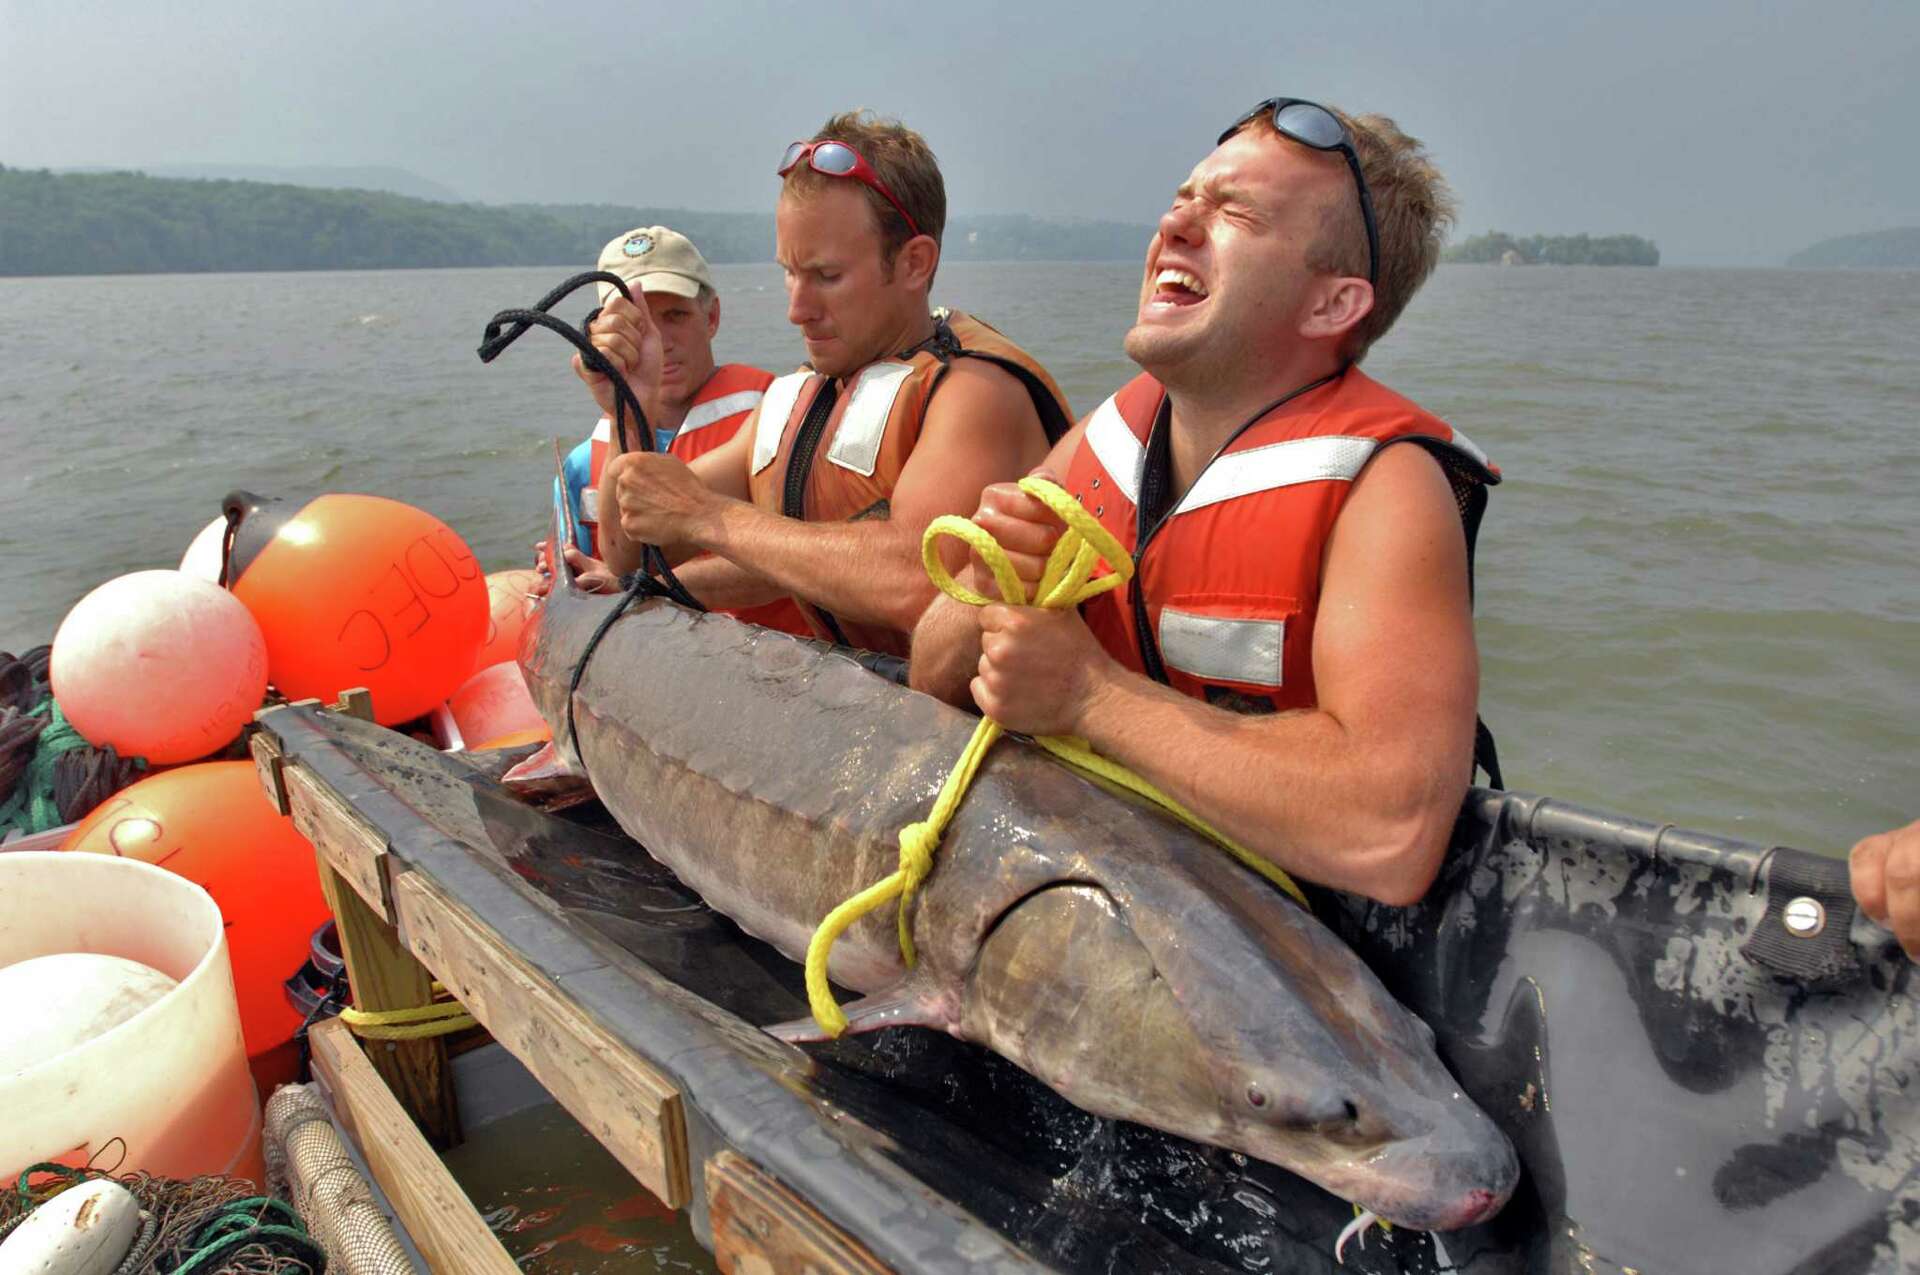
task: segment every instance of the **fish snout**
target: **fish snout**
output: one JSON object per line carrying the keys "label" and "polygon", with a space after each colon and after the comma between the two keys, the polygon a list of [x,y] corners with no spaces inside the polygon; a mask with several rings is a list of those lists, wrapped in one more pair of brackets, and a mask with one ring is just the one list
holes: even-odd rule
{"label": "fish snout", "polygon": [[1488,1220],[1502,1208],[1511,1192],[1511,1187],[1506,1195],[1498,1194],[1490,1190],[1477,1188],[1469,1191],[1461,1201],[1457,1210],[1447,1223],[1434,1229],[1447,1230],[1456,1230]]}
{"label": "fish snout", "polygon": [[1499,1212],[1517,1187],[1520,1165],[1511,1141],[1483,1115],[1466,1130],[1471,1136],[1461,1145],[1443,1150],[1425,1139],[1393,1149],[1374,1166],[1394,1185],[1378,1202],[1360,1201],[1388,1220],[1422,1231],[1451,1231],[1483,1222]]}

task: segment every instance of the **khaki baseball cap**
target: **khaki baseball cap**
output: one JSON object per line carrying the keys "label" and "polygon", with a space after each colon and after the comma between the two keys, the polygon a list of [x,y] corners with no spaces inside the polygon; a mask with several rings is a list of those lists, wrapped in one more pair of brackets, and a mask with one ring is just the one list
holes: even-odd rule
{"label": "khaki baseball cap", "polygon": [[[711,290],[713,285],[708,263],[688,238],[663,226],[639,227],[610,241],[599,256],[597,269],[617,275],[641,292],[664,292],[690,298],[696,297],[702,285]],[[597,285],[602,305],[616,292],[610,284]]]}

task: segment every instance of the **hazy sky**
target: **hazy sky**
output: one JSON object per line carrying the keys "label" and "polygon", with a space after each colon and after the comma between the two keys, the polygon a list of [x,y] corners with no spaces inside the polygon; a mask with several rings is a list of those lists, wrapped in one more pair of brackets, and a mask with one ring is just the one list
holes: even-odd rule
{"label": "hazy sky", "polygon": [[1389,114],[1430,146],[1462,199],[1461,231],[1646,233],[1673,264],[1771,264],[1828,235],[1920,222],[1920,3],[1477,3],[1175,3],[1072,6],[1043,3],[602,3],[202,0],[189,4],[0,0],[0,164],[25,167],[183,163],[397,165],[481,201],[616,202],[733,210],[770,209],[778,152],[838,108],[870,105],[919,127],[941,157],[954,210],[1151,220],[1221,127],[1258,99],[1281,92]]}

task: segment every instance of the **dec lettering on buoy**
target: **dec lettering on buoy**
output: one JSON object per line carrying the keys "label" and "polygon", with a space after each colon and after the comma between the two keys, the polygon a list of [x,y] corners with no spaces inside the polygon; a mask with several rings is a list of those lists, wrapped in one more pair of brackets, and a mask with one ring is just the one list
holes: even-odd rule
{"label": "dec lettering on buoy", "polygon": [[355,651],[362,672],[378,672],[393,658],[396,636],[401,642],[414,637],[433,621],[432,603],[457,596],[461,583],[478,575],[478,564],[469,550],[446,528],[411,542],[368,591],[372,605],[356,610],[345,619],[336,638],[345,646]]}
{"label": "dec lettering on buoy", "polygon": [[488,591],[477,558],[455,532],[432,515],[401,502],[365,495],[325,494],[297,508],[235,492],[228,505],[243,497],[253,503],[239,520],[229,564],[231,592],[253,613],[265,637],[270,681],[291,699],[333,699],[344,689],[363,686],[371,692],[377,722],[391,726],[418,717],[442,702],[471,672],[487,631]]}

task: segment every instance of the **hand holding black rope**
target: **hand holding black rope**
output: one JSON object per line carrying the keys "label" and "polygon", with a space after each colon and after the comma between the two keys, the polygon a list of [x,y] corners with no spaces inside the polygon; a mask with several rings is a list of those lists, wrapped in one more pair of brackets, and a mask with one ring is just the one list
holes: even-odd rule
{"label": "hand holding black rope", "polygon": [[[548,293],[531,309],[508,309],[497,313],[487,325],[477,354],[483,363],[489,363],[533,326],[543,327],[560,335],[574,345],[586,367],[608,378],[614,390],[614,420],[618,454],[633,450],[626,425],[629,413],[638,426],[640,451],[657,451],[653,432],[644,411],[624,377],[582,331],[547,313],[553,305],[585,284],[607,282],[631,302],[636,301],[624,280],[608,272],[594,271],[573,276]],[[662,596],[695,610],[705,609],[676,578],[661,547],[651,544],[641,545],[641,566],[621,611],[637,597]],[[588,314],[585,324],[589,326],[598,313],[598,308]]]}
{"label": "hand holding black rope", "polygon": [[[573,276],[548,293],[531,309],[508,309],[497,313],[487,325],[478,353],[482,363],[489,363],[534,325],[552,330],[574,345],[586,367],[610,380],[615,396],[615,438],[620,455],[631,450],[626,422],[629,410],[638,426],[642,451],[657,451],[652,426],[624,378],[583,332],[599,314],[599,306],[589,313],[579,330],[547,313],[555,303],[587,283],[607,282],[631,303],[635,301],[624,280],[608,272],[596,271]],[[663,597],[694,610],[706,610],[676,578],[661,547],[643,543],[641,569],[622,580],[628,584],[623,596],[593,631],[572,671],[567,696],[567,729],[575,757],[585,772],[575,719],[575,697],[590,658],[607,631],[634,602],[643,598]],[[569,497],[565,511],[569,527],[574,515]],[[557,544],[551,547],[556,556],[564,554],[564,546]]]}

